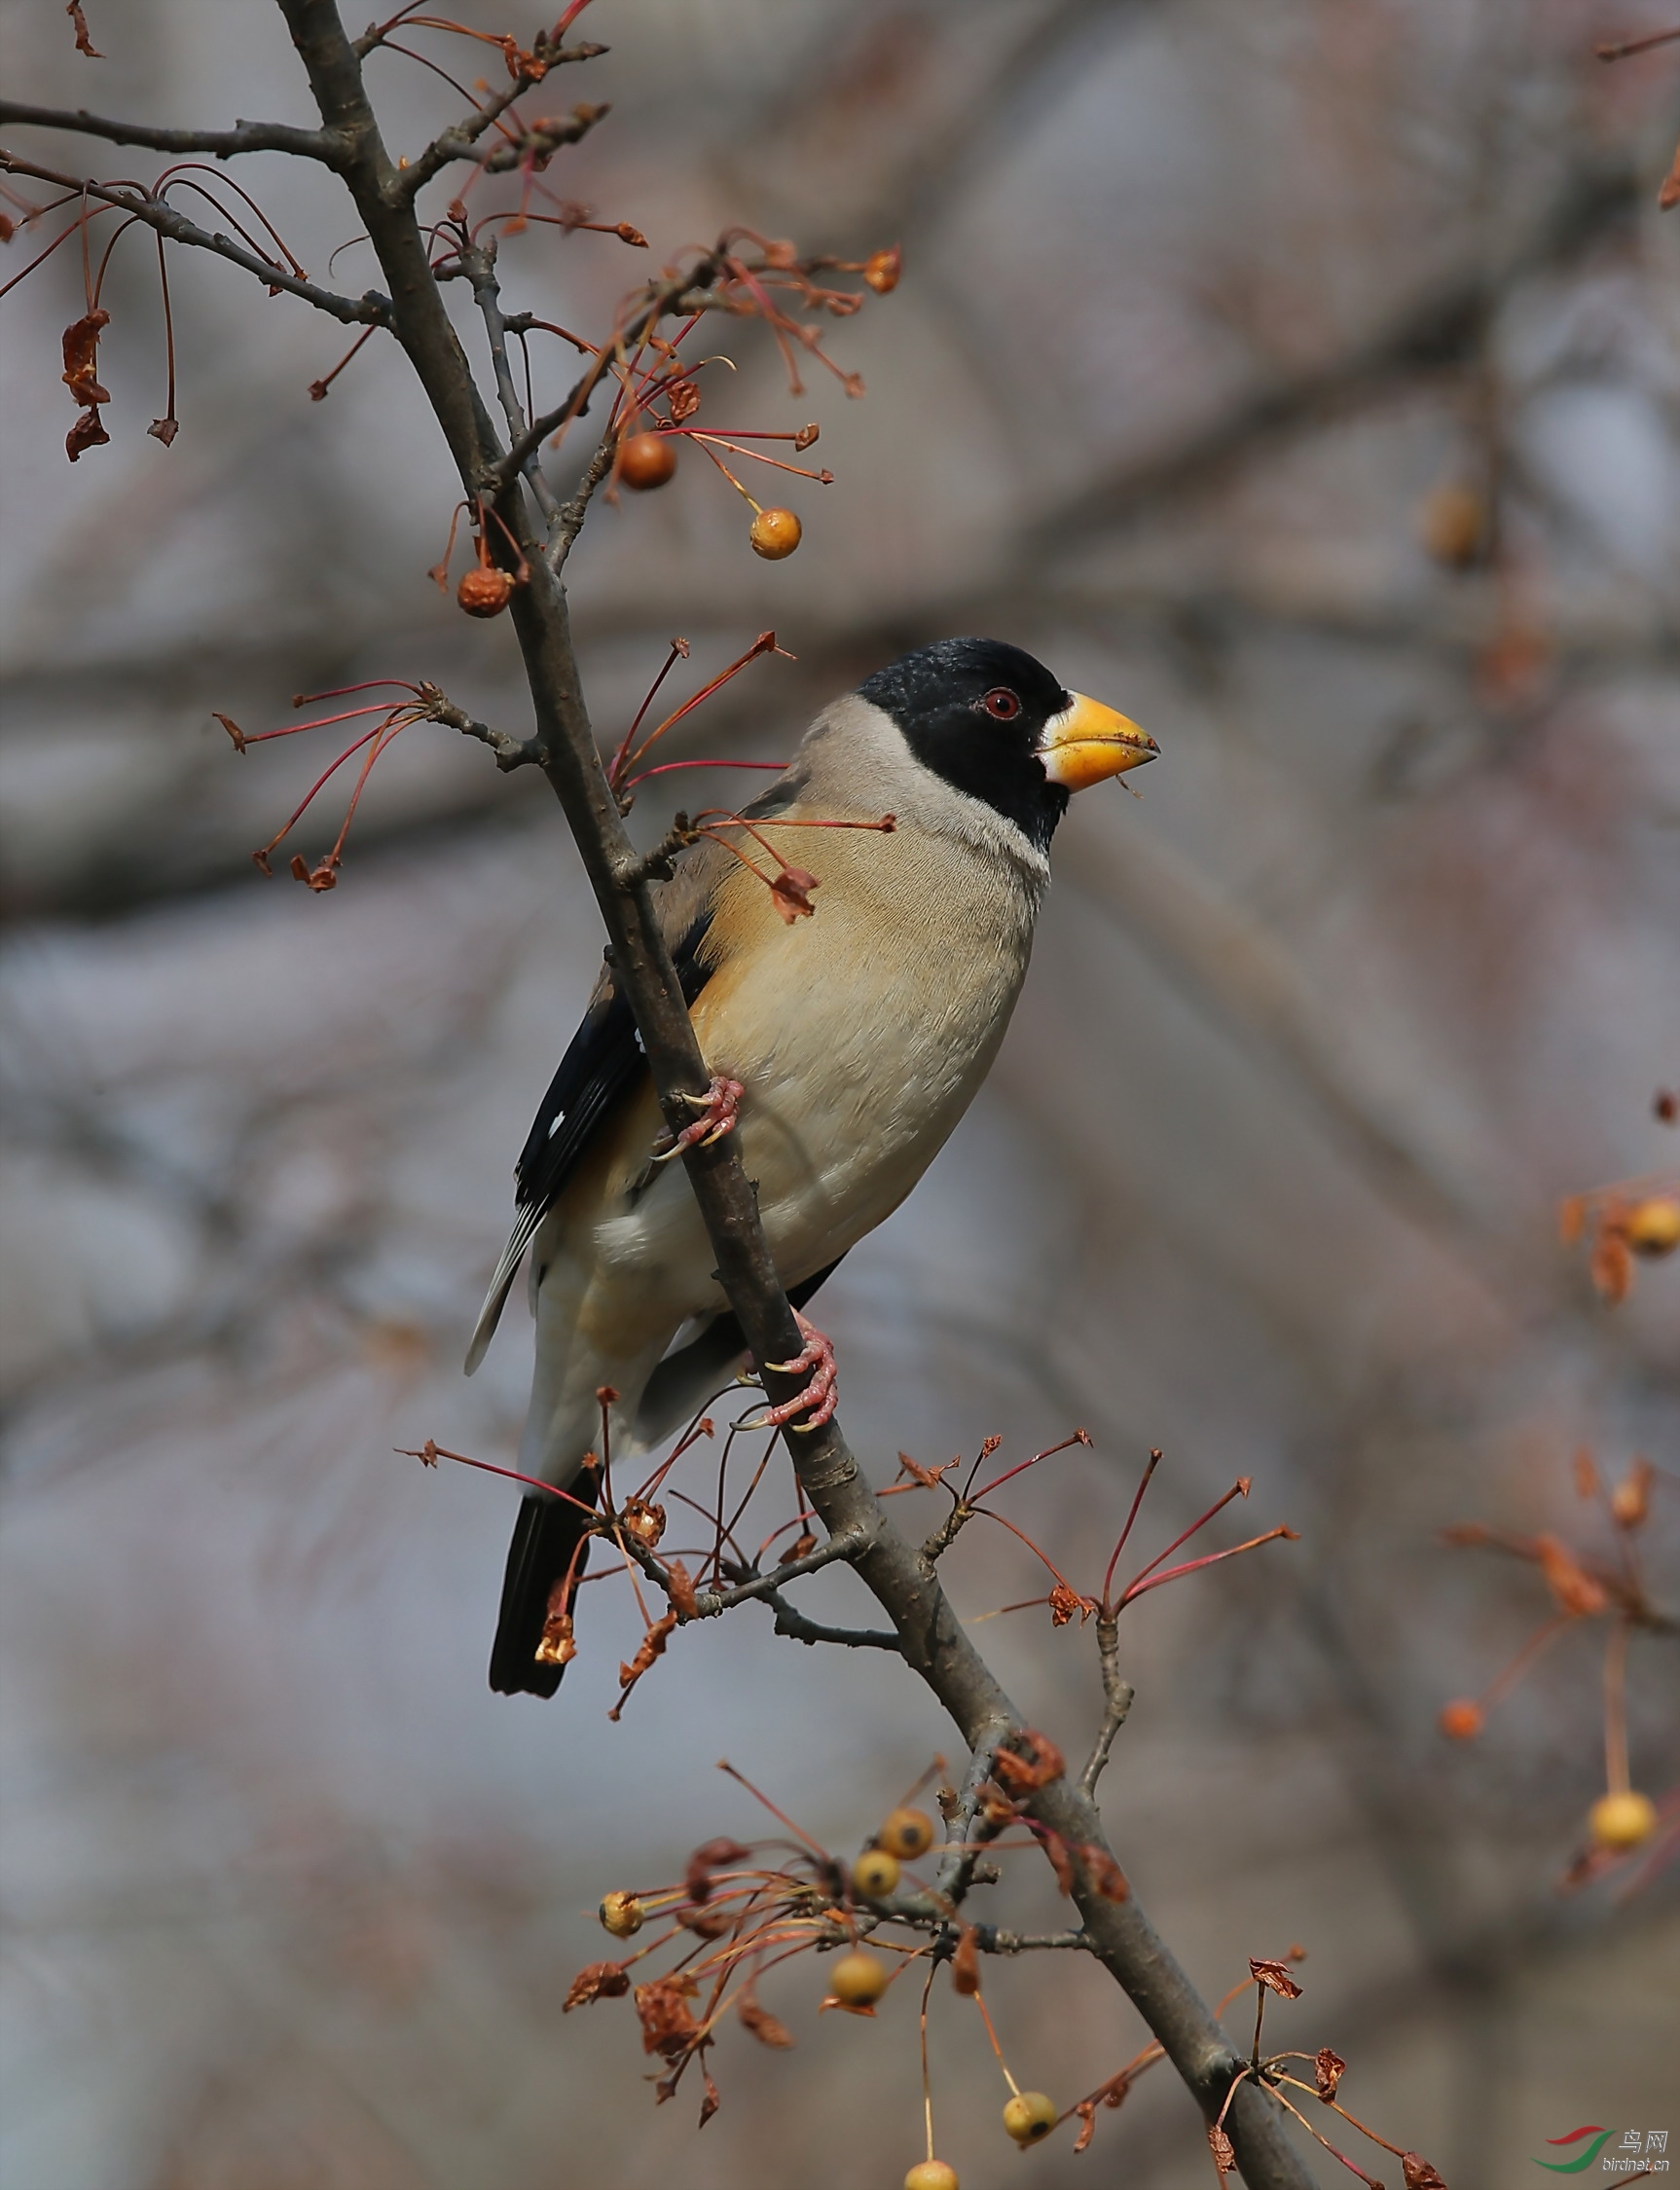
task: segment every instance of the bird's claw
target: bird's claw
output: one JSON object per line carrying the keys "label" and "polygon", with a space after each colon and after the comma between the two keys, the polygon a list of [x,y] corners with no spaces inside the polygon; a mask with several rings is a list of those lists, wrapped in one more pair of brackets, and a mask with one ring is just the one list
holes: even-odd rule
{"label": "bird's claw", "polygon": [[664,1137],[670,1144],[655,1150],[652,1160],[658,1164],[669,1161],[695,1146],[709,1146],[735,1130],[745,1090],[742,1082],[727,1077],[713,1075],[706,1096],[683,1094],[681,1100],[698,1110],[699,1115],[676,1134]]}
{"label": "bird's claw", "polygon": [[[767,1366],[785,1374],[806,1374],[809,1378],[803,1389],[789,1401],[768,1406],[760,1417],[748,1427],[754,1431],[790,1425],[795,1432],[811,1432],[828,1422],[837,1406],[837,1369],[831,1340],[795,1310],[795,1319],[806,1341],[799,1355],[787,1362],[771,1364]],[[810,1409],[806,1419],[795,1422],[792,1418]]]}

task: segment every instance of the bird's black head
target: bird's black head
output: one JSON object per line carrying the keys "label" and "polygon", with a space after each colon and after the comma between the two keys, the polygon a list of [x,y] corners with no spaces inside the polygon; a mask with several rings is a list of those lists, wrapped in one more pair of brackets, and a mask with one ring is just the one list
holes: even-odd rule
{"label": "bird's black head", "polygon": [[985,802],[1015,824],[1039,850],[1045,851],[1069,801],[1069,788],[1048,777],[1040,747],[1047,724],[1074,706],[1074,698],[1037,659],[1013,645],[991,639],[958,637],[909,653],[872,675],[858,687],[859,695],[891,715],[917,760],[957,789]]}

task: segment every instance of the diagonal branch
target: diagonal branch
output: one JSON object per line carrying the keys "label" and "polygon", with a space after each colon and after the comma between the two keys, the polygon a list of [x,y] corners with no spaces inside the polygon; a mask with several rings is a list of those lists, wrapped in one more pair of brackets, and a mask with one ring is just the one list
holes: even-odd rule
{"label": "diagonal branch", "polygon": [[58,129],[165,153],[209,155],[222,160],[245,154],[270,151],[314,160],[334,167],[344,149],[332,131],[274,123],[237,121],[232,129],[208,130],[162,128],[91,115],[87,109],[59,110],[0,98],[0,126],[14,124]]}
{"label": "diagonal branch", "polygon": [[[484,324],[498,396],[511,440],[518,444],[528,424],[507,352],[507,329],[500,306],[500,292],[495,274],[495,242],[488,237],[482,243],[465,245],[459,253],[459,270],[469,283]],[[551,488],[542,476],[534,450],[522,468],[522,474],[552,531],[561,518],[560,507]]]}
{"label": "diagonal branch", "polygon": [[0,171],[24,175],[101,201],[125,211],[168,239],[207,251],[240,268],[271,287],[299,297],[344,323],[390,326],[391,307],[385,297],[371,291],[354,300],[325,289],[218,233],[207,232],[165,203],[127,187],[101,185],[42,166],[0,149]]}

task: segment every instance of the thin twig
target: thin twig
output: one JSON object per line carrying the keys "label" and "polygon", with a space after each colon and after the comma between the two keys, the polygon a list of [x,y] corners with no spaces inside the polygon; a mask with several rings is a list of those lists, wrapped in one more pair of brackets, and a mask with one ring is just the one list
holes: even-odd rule
{"label": "thin twig", "polygon": [[213,253],[252,274],[268,286],[297,296],[344,323],[392,325],[390,300],[371,290],[356,300],[331,292],[221,235],[202,229],[163,201],[141,196],[136,190],[98,184],[27,162],[9,152],[0,149],[0,171],[25,175],[100,201],[129,214],[167,238]]}
{"label": "thin twig", "polygon": [[1126,1718],[1134,1698],[1134,1688],[1121,1677],[1119,1664],[1117,1613],[1099,1613],[1097,1619],[1097,1638],[1106,1704],[1105,1716],[1092,1750],[1078,1782],[1080,1791],[1088,1799],[1094,1798],[1097,1784],[1107,1765],[1114,1742]]}

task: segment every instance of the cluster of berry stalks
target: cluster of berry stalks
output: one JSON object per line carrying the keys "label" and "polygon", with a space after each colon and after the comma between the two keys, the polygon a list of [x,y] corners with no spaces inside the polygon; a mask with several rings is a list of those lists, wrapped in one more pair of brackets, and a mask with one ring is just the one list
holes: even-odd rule
{"label": "cluster of berry stalks", "polygon": [[[566,2009],[632,1992],[646,2050],[671,2063],[659,2095],[669,2097],[686,2065],[704,2055],[727,2007],[762,2044],[787,2048],[794,2036],[755,1996],[764,1971],[801,1952],[834,1953],[821,2007],[870,2017],[892,1985],[919,1962],[927,1975],[923,1997],[924,2063],[928,1991],[941,1959],[950,1962],[954,1991],[975,2000],[1009,2091],[1002,2125],[1018,2147],[1043,2140],[1065,2116],[1045,2093],[1021,2089],[1008,2070],[981,1994],[975,1932],[953,1923],[955,1908],[908,1874],[908,1865],[947,1850],[931,1816],[907,1799],[891,1811],[848,1871],[767,1803],[801,1844],[777,1868],[759,1868],[752,1859],[777,1842],[752,1848],[723,1838],[694,1850],[680,1885],[609,1892],[599,1906],[600,1922],[614,1939],[629,1941],[651,1922],[669,1926],[621,1961],[591,1964],[572,1983]],[[959,2190],[956,2170],[933,2156],[929,2106],[929,2155],[905,2174],[905,2190]],[[692,1937],[675,1970],[633,1986],[632,1966],[684,1933]],[[861,1943],[890,1921],[925,1934],[913,1946],[893,1944],[897,1964]],[[715,2086],[701,2064],[707,2087],[703,2121],[718,2103]],[[699,2017],[690,2006],[709,1978],[712,1996]],[[941,1786],[940,1808],[954,1815],[959,1798]]]}

